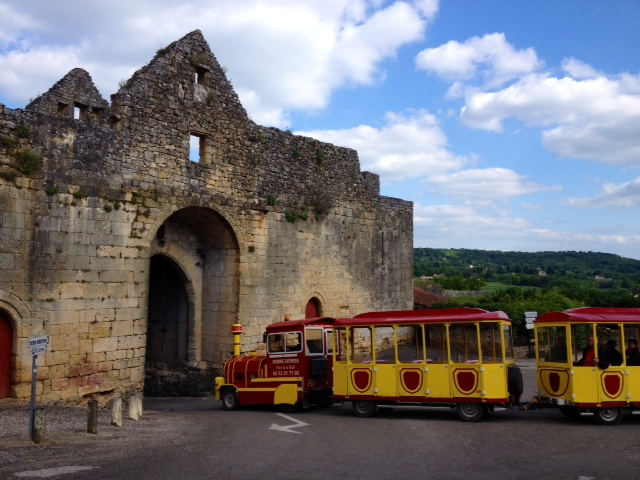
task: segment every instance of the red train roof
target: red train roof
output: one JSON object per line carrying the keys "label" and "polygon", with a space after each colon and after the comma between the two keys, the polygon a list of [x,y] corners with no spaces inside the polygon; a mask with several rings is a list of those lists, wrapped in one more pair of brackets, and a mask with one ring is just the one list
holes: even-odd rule
{"label": "red train roof", "polygon": [[536,319],[536,323],[561,322],[571,323],[598,322],[640,322],[640,308],[620,308],[598,307],[586,307],[566,310],[563,312],[552,312],[542,315]]}
{"label": "red train roof", "polygon": [[329,317],[319,317],[317,318],[313,318],[298,320],[283,321],[272,324],[266,327],[267,332],[271,333],[275,332],[288,331],[295,329],[301,330],[304,326],[330,326],[335,322],[335,318]]}
{"label": "red train roof", "polygon": [[446,308],[448,309],[418,310],[379,312],[372,312],[360,314],[353,318],[340,318],[335,321],[336,326],[375,324],[428,323],[494,321],[498,320],[507,321],[511,321],[507,315],[501,311],[491,311],[475,308]]}

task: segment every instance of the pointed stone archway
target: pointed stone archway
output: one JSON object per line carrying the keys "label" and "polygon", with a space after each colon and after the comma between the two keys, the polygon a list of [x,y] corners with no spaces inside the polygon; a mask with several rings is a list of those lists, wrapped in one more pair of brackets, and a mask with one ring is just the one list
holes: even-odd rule
{"label": "pointed stone archway", "polygon": [[10,317],[4,310],[0,310],[0,399],[9,397],[11,389],[11,365],[12,355],[13,331]]}
{"label": "pointed stone archway", "polygon": [[228,337],[228,330],[237,320],[239,260],[238,243],[234,232],[223,216],[213,210],[199,207],[188,207],[169,216],[159,228],[151,248],[146,361],[145,366],[145,394],[149,396],[198,396],[211,392],[216,369],[223,361],[219,338],[221,334]]}

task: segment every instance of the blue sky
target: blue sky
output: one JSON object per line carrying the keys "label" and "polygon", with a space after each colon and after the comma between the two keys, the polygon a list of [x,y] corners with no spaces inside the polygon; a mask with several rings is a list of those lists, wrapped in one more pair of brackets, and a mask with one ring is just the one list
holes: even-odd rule
{"label": "blue sky", "polygon": [[640,259],[640,7],[637,0],[415,0],[395,1],[373,0],[192,0],[84,1],[82,9],[72,0],[49,2],[0,0],[0,103],[20,109],[73,68],[86,68],[106,100],[118,90],[118,83],[149,62],[158,49],[194,30],[200,28],[253,120],[358,150],[362,169],[380,174],[382,194],[414,201],[414,247],[476,248],[509,251],[598,251]]}

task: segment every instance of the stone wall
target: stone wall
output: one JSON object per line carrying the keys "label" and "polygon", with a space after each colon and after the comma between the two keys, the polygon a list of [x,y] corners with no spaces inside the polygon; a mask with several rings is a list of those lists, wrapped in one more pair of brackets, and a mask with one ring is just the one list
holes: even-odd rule
{"label": "stone wall", "polygon": [[[292,319],[303,318],[307,301],[317,301],[324,316],[352,316],[366,311],[412,309],[412,203],[380,196],[378,175],[361,171],[356,151],[252,123],[199,30],[160,50],[149,64],[136,72],[108,102],[99,94],[86,70],[75,69],[20,111],[0,106],[0,309],[10,318],[13,340],[10,396],[24,398],[30,394],[31,360],[27,338],[49,335],[49,351],[41,357],[36,391],[42,400],[75,400],[94,395],[118,395],[154,384],[157,391],[196,394],[211,387],[209,380],[233,352],[231,324],[243,324],[242,351],[261,347],[263,327],[290,314]],[[197,162],[189,159],[194,139],[200,148]]]}

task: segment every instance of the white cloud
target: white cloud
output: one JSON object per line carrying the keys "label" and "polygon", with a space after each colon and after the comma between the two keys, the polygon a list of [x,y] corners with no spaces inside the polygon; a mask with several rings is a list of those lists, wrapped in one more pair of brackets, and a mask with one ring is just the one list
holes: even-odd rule
{"label": "white cloud", "polygon": [[555,76],[542,69],[543,65],[533,49],[519,50],[507,42],[505,35],[500,32],[478,37],[473,37],[464,42],[451,41],[438,47],[424,50],[417,55],[416,67],[443,77],[451,82],[447,95],[448,99],[464,98],[460,117],[463,124],[475,129],[503,132],[505,119],[516,118],[529,127],[542,128],[542,140],[544,147],[559,157],[591,160],[613,165],[640,166],[640,144],[637,140],[637,133],[640,129],[640,76],[627,73],[608,75],[575,58],[565,58],[561,66],[566,76]]}
{"label": "white cloud", "polygon": [[416,110],[405,114],[391,113],[386,114],[386,125],[381,128],[376,128],[366,125],[344,130],[323,130],[296,132],[298,134],[308,136],[337,145],[349,147],[357,150],[361,161],[362,169],[374,172],[381,175],[382,184],[390,182],[459,170],[464,166],[476,160],[473,156],[466,157],[456,155],[449,151],[447,139],[435,116],[424,110]]}
{"label": "white cloud", "polygon": [[601,76],[601,73],[589,65],[579,60],[572,58],[568,58],[563,60],[562,65],[562,69],[567,72],[569,76],[575,79],[594,78]]}
{"label": "white cloud", "polygon": [[335,90],[346,85],[368,85],[384,77],[381,62],[395,56],[398,48],[422,38],[428,22],[437,10],[437,1],[387,2],[360,0],[313,0],[301,2],[293,0],[247,1],[221,0],[214,2],[194,0],[184,2],[140,0],[134,2],[119,0],[91,3],[91,16],[100,22],[86,22],[86,10],[77,8],[77,1],[36,2],[0,1],[0,14],[7,13],[0,31],[0,71],[12,73],[0,75],[0,100],[21,107],[38,92],[44,92],[72,68],[81,67],[89,71],[99,89],[106,98],[117,90],[118,81],[128,78],[136,69],[148,63],[158,49],[196,29],[200,28],[220,63],[226,67],[236,89],[254,120],[267,125],[286,126],[289,110],[311,110],[325,108]]}
{"label": "white cloud", "polygon": [[498,86],[512,79],[536,70],[542,65],[533,49],[517,50],[507,42],[504,33],[494,33],[479,37],[473,37],[462,43],[452,40],[438,47],[423,50],[416,56],[416,65],[418,69],[424,70],[454,81],[470,81],[479,76],[483,78],[486,86]]}
{"label": "white cloud", "polygon": [[613,207],[618,208],[640,208],[640,176],[632,181],[620,184],[607,183],[603,185],[600,193],[592,198],[569,198],[566,203],[570,206],[589,208]]}
{"label": "white cloud", "polygon": [[447,174],[430,176],[423,182],[430,187],[431,193],[457,198],[476,203],[480,200],[489,201],[509,199],[516,196],[547,191],[556,191],[561,189],[557,186],[547,186],[527,181],[525,176],[520,175],[512,170],[503,168],[488,168],[486,169],[470,169]]}
{"label": "white cloud", "polygon": [[[616,77],[609,77],[589,70],[591,77],[579,79],[568,77],[559,78],[541,74],[527,75],[517,82],[499,91],[468,93],[461,115],[462,121],[469,127],[502,132],[504,120],[510,117],[518,118],[530,127],[550,127],[542,133],[544,147],[561,157],[593,160],[611,164],[640,166],[640,145],[637,140],[637,133],[640,129],[640,94],[635,89],[640,78],[628,75]],[[581,75],[585,75],[588,69],[581,64]],[[575,72],[578,68],[574,66],[570,69]]]}

